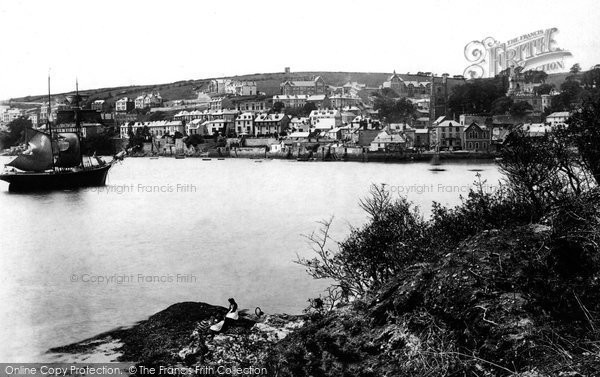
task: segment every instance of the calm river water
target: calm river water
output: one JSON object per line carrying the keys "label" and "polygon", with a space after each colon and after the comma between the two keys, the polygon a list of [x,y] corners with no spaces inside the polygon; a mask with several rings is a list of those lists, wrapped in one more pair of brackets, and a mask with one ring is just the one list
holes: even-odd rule
{"label": "calm river water", "polygon": [[264,312],[300,313],[310,297],[316,297],[325,288],[325,282],[311,280],[302,268],[292,262],[298,254],[309,255],[309,248],[302,235],[318,228],[317,221],[334,216],[333,236],[342,240],[350,225],[362,225],[367,218],[357,204],[367,194],[371,183],[385,183],[394,194],[404,193],[428,215],[433,200],[449,205],[459,204],[459,195],[468,193],[478,169],[491,187],[502,177],[493,162],[444,162],[445,171],[433,173],[425,163],[387,164],[382,163],[267,161],[239,159],[204,161],[200,159],[130,159],[111,169],[106,188],[36,194],[7,193],[7,184],[0,182],[0,253],[0,362],[39,362],[48,348],[81,340],[118,326],[132,324],[176,302],[200,301],[227,306],[227,297],[235,297],[241,308],[261,307]]}

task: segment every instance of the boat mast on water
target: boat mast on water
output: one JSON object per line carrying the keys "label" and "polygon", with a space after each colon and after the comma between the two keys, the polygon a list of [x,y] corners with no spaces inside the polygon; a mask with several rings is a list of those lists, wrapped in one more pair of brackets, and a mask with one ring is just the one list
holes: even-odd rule
{"label": "boat mast on water", "polygon": [[97,165],[88,158],[88,164],[85,164],[81,150],[81,137],[80,100],[78,89],[78,84],[76,80],[76,93],[73,99],[74,103],[71,107],[73,119],[75,126],[73,132],[53,132],[50,120],[51,108],[50,85],[50,78],[48,78],[49,95],[48,111],[47,132],[31,129],[32,135],[27,141],[29,149],[5,165],[13,169],[0,174],[0,179],[9,182],[9,191],[27,191],[61,189],[71,189],[80,187],[97,186],[105,185],[107,173],[110,168],[115,162],[123,159],[124,151],[117,154],[109,164],[96,157]]}

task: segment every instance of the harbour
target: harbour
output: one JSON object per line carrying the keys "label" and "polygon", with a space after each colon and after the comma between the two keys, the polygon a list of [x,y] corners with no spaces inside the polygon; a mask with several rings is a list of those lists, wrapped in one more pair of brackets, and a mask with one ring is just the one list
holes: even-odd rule
{"label": "harbour", "polygon": [[307,298],[319,296],[328,282],[308,279],[303,268],[293,262],[298,254],[309,255],[309,247],[302,235],[316,230],[318,221],[334,217],[333,237],[343,238],[350,226],[359,226],[367,220],[357,201],[367,194],[371,183],[385,183],[394,195],[405,195],[419,206],[427,217],[433,200],[449,205],[460,204],[460,195],[466,196],[478,172],[492,188],[502,176],[493,163],[463,161],[443,162],[444,172],[430,172],[428,163],[401,163],[397,164],[345,162],[314,164],[285,160],[266,160],[260,165],[249,159],[204,160],[198,159],[159,159],[129,158],[111,169],[106,186],[62,191],[21,194],[8,192],[5,182],[0,185],[0,228],[10,231],[4,233],[1,294],[3,323],[0,336],[6,340],[0,347],[0,358],[22,362],[43,360],[51,357],[45,353],[49,348],[78,341],[123,325],[132,324],[176,302],[191,301],[217,302],[228,296],[240,297],[240,306],[247,308],[260,307],[266,312],[299,314],[308,305]]}

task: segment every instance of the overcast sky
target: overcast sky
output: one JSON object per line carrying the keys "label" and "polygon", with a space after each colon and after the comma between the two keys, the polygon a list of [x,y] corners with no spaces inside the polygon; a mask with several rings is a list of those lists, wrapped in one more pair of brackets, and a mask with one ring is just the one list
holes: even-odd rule
{"label": "overcast sky", "polygon": [[447,1],[435,0],[403,1],[341,1],[309,0],[285,1],[235,0],[194,1],[172,0],[159,1],[115,0],[89,1],[50,0],[30,1],[0,0],[0,32],[3,40],[0,67],[0,99],[44,93],[49,68],[52,76],[52,91],[56,93],[72,90],[77,75],[81,89],[138,84],[151,84],[238,74],[282,71],[287,65],[294,71],[343,71],[406,72],[429,71],[437,73],[462,74],[467,64],[463,54],[466,43],[490,36],[502,41],[541,29],[556,27],[560,30],[555,39],[558,46],[573,53],[573,58],[566,61],[567,68],[578,61],[584,69],[600,62],[600,0],[541,1],[535,0],[478,1],[472,0]]}

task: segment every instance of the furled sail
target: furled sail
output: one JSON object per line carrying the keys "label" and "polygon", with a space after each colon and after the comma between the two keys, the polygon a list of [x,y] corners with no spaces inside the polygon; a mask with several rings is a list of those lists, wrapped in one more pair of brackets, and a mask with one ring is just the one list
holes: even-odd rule
{"label": "furled sail", "polygon": [[74,133],[59,133],[58,136],[57,145],[58,157],[55,163],[55,166],[60,167],[74,167],[80,165],[81,161],[80,149],[80,145],[78,136]]}
{"label": "furled sail", "polygon": [[11,166],[24,171],[43,171],[51,168],[53,158],[51,142],[49,135],[45,133],[33,130],[28,130],[28,132],[34,132],[34,134],[28,141],[29,146],[28,150],[17,156],[14,160],[7,164],[7,166]]}

